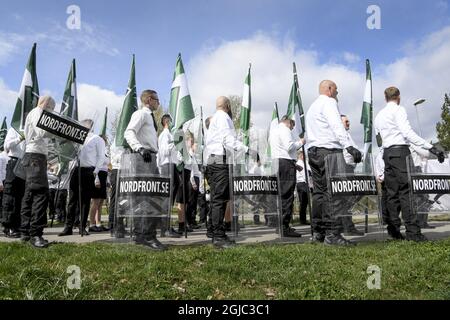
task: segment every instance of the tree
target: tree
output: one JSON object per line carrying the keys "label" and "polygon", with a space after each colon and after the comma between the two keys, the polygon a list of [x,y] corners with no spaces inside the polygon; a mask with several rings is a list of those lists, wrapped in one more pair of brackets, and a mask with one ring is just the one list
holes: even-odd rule
{"label": "tree", "polygon": [[445,99],[444,103],[442,107],[442,111],[441,115],[442,121],[438,122],[436,126],[437,134],[438,139],[440,144],[446,151],[450,151],[450,101],[449,97],[446,93],[445,95]]}
{"label": "tree", "polygon": [[240,127],[240,118],[242,97],[237,95],[229,95],[228,97],[230,101],[232,114],[233,116],[233,121],[235,129],[238,130]]}

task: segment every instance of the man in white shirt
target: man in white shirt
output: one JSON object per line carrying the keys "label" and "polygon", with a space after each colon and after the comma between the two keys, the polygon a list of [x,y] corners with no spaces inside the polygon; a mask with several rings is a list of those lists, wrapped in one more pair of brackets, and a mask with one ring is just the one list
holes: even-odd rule
{"label": "man in white shirt", "polygon": [[55,106],[55,100],[49,96],[43,96],[39,98],[37,106],[27,114],[24,128],[26,149],[25,154],[22,161],[25,172],[25,193],[22,201],[21,214],[21,232],[23,241],[29,241],[35,248],[44,248],[48,247],[48,242],[42,237],[43,231],[47,224],[47,217],[46,212],[48,205],[48,199],[49,189],[47,173],[48,139],[52,137],[53,135],[36,126],[42,114],[43,110],[49,111],[53,111]]}
{"label": "man in white shirt", "polygon": [[[350,210],[353,205],[358,201],[359,201],[360,197],[354,196],[356,197],[349,197],[343,198],[342,214],[341,221],[344,235],[349,236],[363,236],[364,232],[358,230],[355,226],[352,220],[352,216]],[[352,155],[348,151],[344,149],[343,152],[345,162],[346,172],[349,174],[353,174],[356,167],[356,164]],[[351,146],[357,149],[359,149],[351,136],[350,131],[350,121],[346,115],[341,115],[341,119],[347,134]]]}
{"label": "man in white shirt", "polygon": [[296,163],[296,178],[297,186],[296,184],[297,193],[300,204],[300,211],[299,209],[300,217],[300,225],[308,225],[306,216],[308,203],[308,186],[306,182],[305,175],[306,171],[308,172],[309,183],[311,181],[310,172],[310,168],[307,164],[307,169],[308,170],[304,170],[304,155],[301,150],[298,154],[298,160]]}
{"label": "man in white shirt", "polygon": [[25,190],[25,182],[24,177],[20,177],[15,174],[14,169],[19,161],[23,158],[25,151],[25,142],[24,137],[19,134],[14,128],[9,128],[5,139],[4,148],[9,158],[6,169],[6,175],[4,183],[3,199],[2,203],[3,211],[2,223],[4,228],[4,232],[7,237],[16,238],[20,238],[21,213],[21,205]]}
{"label": "man in white shirt", "polygon": [[228,248],[234,246],[234,242],[227,237],[224,225],[224,219],[227,203],[230,199],[229,176],[229,168],[228,164],[231,159],[227,159],[227,151],[232,153],[241,152],[247,153],[250,149],[237,139],[234,126],[232,119],[231,104],[228,98],[222,96],[216,99],[216,111],[211,119],[206,140],[206,160],[207,164],[206,177],[210,186],[211,194],[211,215],[212,219],[211,230],[213,238],[213,243],[216,247],[223,248]]}
{"label": "man in white shirt", "polygon": [[282,212],[282,236],[287,237],[301,237],[301,234],[296,232],[290,225],[292,217],[296,179],[296,165],[297,153],[304,143],[304,139],[293,137],[292,130],[296,123],[286,115],[282,117],[276,130],[270,136],[270,144],[272,152],[272,159],[278,163],[278,174],[279,178]]}
{"label": "man in white shirt", "polygon": [[[141,95],[142,108],[133,113],[124,135],[125,138],[132,151],[141,155],[141,157],[136,157],[136,167],[131,169],[138,173],[159,174],[157,163],[156,155],[158,151],[157,126],[153,112],[157,110],[159,106],[159,100],[157,92],[153,90],[144,90]],[[156,229],[161,219],[148,217],[134,217],[134,223],[135,243],[144,245],[151,249],[160,251],[168,249],[156,238]],[[144,214],[150,214],[153,212],[147,212]]]}
{"label": "man in white shirt", "polygon": [[385,96],[387,104],[377,115],[375,119],[375,130],[379,147],[383,146],[383,157],[385,165],[384,176],[386,191],[386,208],[388,217],[387,222],[387,228],[389,235],[395,239],[405,239],[400,232],[401,221],[399,215],[401,209],[403,219],[406,229],[406,239],[416,241],[427,241],[426,237],[422,234],[416,218],[411,209],[410,203],[409,188],[407,172],[407,158],[410,154],[409,145],[413,144],[429,151],[437,156],[440,162],[444,162],[444,154],[416,134],[412,129],[408,120],[406,111],[404,107],[400,105],[400,92],[398,88],[394,87],[390,87],[385,90]]}
{"label": "man in white shirt", "polygon": [[330,198],[328,190],[325,167],[325,160],[327,156],[333,157],[337,162],[344,162],[343,153],[344,148],[352,155],[356,163],[360,163],[362,155],[356,148],[352,147],[340,118],[340,114],[337,104],[337,86],[333,81],[325,80],[319,84],[319,96],[310,107],[306,115],[306,130],[308,142],[308,158],[312,173],[313,185],[314,183],[312,202],[312,216],[313,242],[323,242],[328,245],[341,245],[345,246],[354,244],[340,236],[339,224],[336,218],[337,214],[330,206]]}
{"label": "man in white shirt", "polygon": [[[161,119],[161,125],[164,127],[158,138],[158,150],[157,157],[158,167],[162,176],[171,178],[171,195],[170,204],[172,209],[176,196],[178,192],[180,184],[180,177],[177,166],[180,162],[179,154],[175,146],[173,136],[170,131],[170,127],[172,119],[169,114],[164,114]],[[169,235],[176,237],[181,236],[174,229],[170,227],[170,221],[167,221],[164,228],[168,229]]]}
{"label": "man in white shirt", "polygon": [[[80,235],[89,235],[86,229],[92,195],[95,188],[100,188],[101,184],[98,174],[103,165],[105,156],[105,141],[98,135],[92,132],[89,132],[83,145],[80,150],[78,157],[80,162],[74,169],[70,181],[70,186],[68,210],[64,229],[58,236],[65,236],[72,235],[76,215],[80,212],[80,222],[79,231]],[[91,119],[86,119],[81,122],[82,125],[92,130],[94,123]]]}

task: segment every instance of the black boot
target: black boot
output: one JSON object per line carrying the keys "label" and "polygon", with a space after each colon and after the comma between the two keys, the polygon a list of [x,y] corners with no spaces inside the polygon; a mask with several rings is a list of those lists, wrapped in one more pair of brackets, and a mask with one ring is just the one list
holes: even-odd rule
{"label": "black boot", "polygon": [[57,235],[60,236],[68,236],[73,234],[72,229],[72,228],[66,226],[62,232]]}

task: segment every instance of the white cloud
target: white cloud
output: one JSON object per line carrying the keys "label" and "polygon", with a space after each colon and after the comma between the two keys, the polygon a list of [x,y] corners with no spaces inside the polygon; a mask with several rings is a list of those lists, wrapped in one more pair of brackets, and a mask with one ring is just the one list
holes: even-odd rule
{"label": "white cloud", "polygon": [[2,116],[0,121],[3,121],[3,117],[6,116],[8,117],[7,122],[9,123],[11,119],[9,118],[11,117],[17,100],[18,94],[18,93],[12,90],[7,86],[2,78],[0,78],[0,104],[1,116]]}
{"label": "white cloud", "polygon": [[[252,122],[261,129],[266,129],[269,123],[274,102],[278,102],[280,115],[286,113],[288,99],[292,81],[292,61],[297,63],[301,91],[305,113],[318,94],[318,83],[324,79],[332,79],[338,84],[340,112],[348,114],[352,123],[352,134],[356,142],[362,147],[363,127],[359,124],[365,84],[365,65],[362,61],[358,71],[343,64],[336,63],[331,56],[329,62],[319,63],[317,52],[296,47],[292,41],[286,40],[282,42],[268,35],[259,33],[248,39],[225,42],[214,48],[202,49],[187,65],[187,75],[194,105],[204,105],[205,116],[213,114],[216,97],[220,95],[242,95],[243,85],[249,61],[252,63]],[[384,105],[384,89],[392,84],[399,87],[402,94],[402,104],[407,108],[411,124],[418,133],[418,128],[413,103],[417,98],[424,97],[428,102],[421,107],[420,117],[425,139],[436,141],[435,125],[440,119],[440,110],[445,92],[449,92],[450,74],[450,26],[430,35],[420,41],[415,51],[409,51],[405,56],[390,64],[372,68],[374,88],[374,117]],[[349,62],[357,62],[361,58],[349,52],[342,57]]]}
{"label": "white cloud", "polygon": [[95,122],[96,133],[98,131],[102,123],[105,110],[105,107],[108,107],[108,125],[111,121],[113,116],[121,109],[124,99],[124,95],[118,95],[114,92],[110,90],[104,89],[98,86],[82,83],[78,85],[78,94],[79,116],[80,120],[88,118],[93,119]]}
{"label": "white cloud", "polygon": [[0,66],[4,65],[9,62],[18,48],[17,47],[13,42],[11,38],[5,35],[0,33]]}

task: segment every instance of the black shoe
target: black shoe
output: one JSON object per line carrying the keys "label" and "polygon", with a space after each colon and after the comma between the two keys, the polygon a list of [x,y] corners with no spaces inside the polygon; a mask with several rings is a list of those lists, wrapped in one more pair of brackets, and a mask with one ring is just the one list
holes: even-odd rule
{"label": "black shoe", "polygon": [[102,228],[95,225],[94,226],[90,226],[88,230],[90,232],[101,232],[103,231]]}
{"label": "black shoe", "polygon": [[30,240],[31,245],[35,247],[36,248],[44,248],[48,247],[48,241],[47,241],[41,237],[37,236],[33,237]]}
{"label": "black shoe", "polygon": [[167,250],[167,247],[160,242],[156,238],[148,240],[142,237],[139,237],[135,239],[135,243],[143,245],[153,250],[158,251],[162,251]]}
{"label": "black shoe", "polygon": [[79,234],[83,236],[89,236],[89,234],[87,230],[83,228],[79,230]]}
{"label": "black shoe", "polygon": [[312,237],[310,239],[311,242],[314,243],[323,243],[325,239],[325,234],[319,233],[313,233]]}
{"label": "black shoe", "polygon": [[110,228],[106,227],[102,225],[99,227],[101,230],[100,232],[105,232],[110,231]]}
{"label": "black shoe", "polygon": [[406,240],[410,241],[419,242],[425,242],[429,240],[422,234],[420,233],[418,234],[411,235],[407,234],[406,236]]}
{"label": "black shoe", "polygon": [[401,233],[400,231],[392,228],[388,227],[388,234],[392,239],[397,240],[405,240],[405,238]]}
{"label": "black shoe", "polygon": [[72,228],[65,227],[63,231],[62,232],[57,235],[59,236],[68,236],[73,234]]}
{"label": "black shoe", "polygon": [[353,246],[357,244],[344,238],[339,234],[329,234],[325,236],[324,243],[326,245],[346,246]]}
{"label": "black shoe", "polygon": [[213,231],[209,230],[207,230],[206,234],[207,238],[213,239],[214,238],[214,234]]}
{"label": "black shoe", "polygon": [[283,231],[282,236],[285,237],[299,238],[303,236],[301,234],[296,232],[294,228],[284,228]]}
{"label": "black shoe", "polygon": [[19,238],[21,237],[21,233],[18,231],[13,229],[9,229],[9,230],[6,236],[9,238]]}
{"label": "black shoe", "polygon": [[345,231],[344,230],[344,235],[347,236],[364,236],[365,234],[364,232],[360,231],[355,228],[352,228],[352,229]]}
{"label": "black shoe", "polygon": [[236,246],[236,242],[230,239],[225,235],[225,237],[213,237],[212,243],[216,248],[225,249],[231,248]]}
{"label": "black shoe", "polygon": [[434,229],[437,227],[427,224],[429,223],[425,223],[422,225],[420,225],[420,228],[423,229]]}

